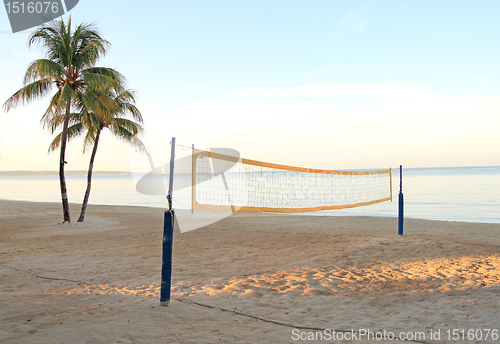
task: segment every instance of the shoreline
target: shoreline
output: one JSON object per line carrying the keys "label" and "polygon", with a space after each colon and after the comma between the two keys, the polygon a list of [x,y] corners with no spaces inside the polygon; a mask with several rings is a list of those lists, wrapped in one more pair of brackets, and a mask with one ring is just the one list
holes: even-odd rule
{"label": "shoreline", "polygon": [[[251,216],[247,213],[239,213],[199,229],[181,234],[177,227],[174,233],[172,301],[169,307],[159,307],[159,293],[163,220],[163,209],[133,206],[109,206],[89,205],[85,223],[58,224],[62,218],[61,203],[42,203],[0,200],[0,329],[0,341],[5,343],[64,342],[70,337],[76,342],[196,343],[271,342],[292,342],[293,328],[358,329],[425,332],[461,328],[497,328],[500,315],[497,296],[500,291],[500,224],[490,224],[406,219],[404,236],[397,236],[397,218],[277,215]],[[426,344],[444,342],[425,339]]]}
{"label": "shoreline", "polygon": [[[32,177],[59,177],[59,171],[36,171],[20,170],[18,171],[0,171],[0,177],[13,177],[17,178]],[[132,176],[133,172],[119,171],[93,171],[92,174],[96,176],[121,175],[128,175]],[[65,176],[87,176],[88,172],[87,170],[70,170],[65,172]]]}
{"label": "shoreline", "polygon": [[[397,215],[393,216],[375,215],[360,215],[356,214],[350,215],[322,215],[316,212],[310,212],[308,213],[262,213],[269,216],[280,215],[284,216],[325,217],[347,217],[373,218],[398,219]],[[472,224],[478,224],[485,225],[483,224],[500,225],[500,222],[475,221],[471,220],[457,220],[435,219],[427,219],[421,218],[405,217],[404,220],[419,221],[429,221]],[[88,203],[90,205],[100,207],[100,206],[111,207],[133,207],[155,209],[161,209],[166,210],[166,207],[157,207],[145,205],[114,204],[113,204]],[[40,204],[49,204],[61,206],[61,202],[41,201],[18,200],[6,199],[0,197],[0,201],[15,202],[22,202]],[[70,202],[69,205],[77,210],[81,209],[81,203]],[[243,212],[237,212],[237,214],[254,214],[254,216],[261,216],[261,213]],[[190,209],[173,209],[176,210],[185,211]]]}

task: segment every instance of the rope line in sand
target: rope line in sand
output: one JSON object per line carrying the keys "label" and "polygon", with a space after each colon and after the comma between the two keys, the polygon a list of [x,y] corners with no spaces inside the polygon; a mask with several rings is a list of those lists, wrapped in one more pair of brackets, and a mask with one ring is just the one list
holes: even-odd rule
{"label": "rope line in sand", "polygon": [[0,263],[1,266],[26,273],[30,274],[36,277],[49,280],[56,280],[67,281],[79,284],[93,285],[97,285],[99,284],[85,282],[74,280],[63,278],[57,278],[41,276],[41,275],[31,272],[31,271],[18,268],[9,266],[2,263]]}
{"label": "rope line in sand", "polygon": [[[220,307],[187,300],[183,299],[173,298],[171,299],[173,300],[190,304],[211,309],[217,309],[221,311],[226,312],[232,313],[238,315],[244,316],[261,321],[271,323],[278,325],[297,329],[310,330],[320,331],[331,330],[337,332],[346,333],[351,332],[355,333],[359,333],[359,331],[345,330],[329,329],[317,327],[313,327],[289,324],[275,320],[265,318],[249,314],[234,310],[227,309]],[[11,269],[30,274],[41,279],[52,280],[66,281],[71,282],[78,284],[91,285],[99,286],[99,284],[80,281],[64,278],[60,278],[48,277],[37,274],[32,272],[28,270],[18,268],[10,266],[0,263],[0,265],[5,267]],[[428,344],[427,342],[414,340],[402,339],[395,336],[393,340],[399,340],[424,344]]]}
{"label": "rope line in sand", "polygon": [[18,250],[16,251],[10,251],[0,252],[0,254],[4,254],[15,253],[27,252],[23,250]]}
{"label": "rope line in sand", "polygon": [[[261,317],[245,313],[234,310],[231,310],[219,307],[182,299],[172,298],[172,300],[193,304],[195,305],[212,309],[217,309],[226,312],[228,312],[248,317],[265,322],[271,323],[279,325],[298,329],[311,330],[321,331],[330,330],[337,332],[346,333],[359,333],[359,331],[345,330],[329,329],[317,327],[312,327],[297,325],[290,324],[281,322],[274,320]],[[427,342],[414,340],[402,339],[398,337],[394,337],[393,341],[394,340],[399,340],[424,344],[428,344]],[[378,331],[374,333],[379,333]]]}

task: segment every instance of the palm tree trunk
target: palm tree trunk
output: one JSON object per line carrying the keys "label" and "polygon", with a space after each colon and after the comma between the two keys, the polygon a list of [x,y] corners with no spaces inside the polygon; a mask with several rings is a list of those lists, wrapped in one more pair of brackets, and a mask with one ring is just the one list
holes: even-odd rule
{"label": "palm tree trunk", "polygon": [[62,135],[61,141],[60,156],[59,176],[63,210],[64,222],[71,222],[70,215],[68,198],[67,197],[67,191],[65,179],[65,171],[64,173],[65,165],[65,153],[67,140],[69,120],[70,111],[72,103],[68,102],[66,110]]}
{"label": "palm tree trunk", "polygon": [[81,213],[78,222],[83,222],[84,220],[86,209],[88,202],[90,194],[91,188],[91,184],[93,165],[95,157],[97,150],[100,134],[100,133],[102,129],[101,127],[97,132],[90,160],[87,179],[87,187],[82,205]]}

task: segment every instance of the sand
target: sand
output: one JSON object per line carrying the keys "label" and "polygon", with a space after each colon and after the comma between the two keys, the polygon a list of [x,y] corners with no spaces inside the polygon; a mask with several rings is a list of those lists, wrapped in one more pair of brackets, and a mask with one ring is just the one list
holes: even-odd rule
{"label": "sand", "polygon": [[[62,213],[60,204],[20,202],[0,200],[0,343],[301,343],[300,336],[328,339],[329,329],[351,331],[349,336],[361,329],[391,333],[398,337],[403,332],[426,334],[416,342],[433,343],[452,343],[495,342],[490,340],[467,339],[467,330],[485,329],[500,331],[500,225],[405,219],[405,236],[397,236],[397,218],[272,215],[239,213],[203,228],[185,233],[174,232],[174,266],[172,300],[169,307],[160,306],[159,295],[163,216],[163,209],[140,207],[89,205],[85,223],[60,224]],[[447,339],[454,329],[465,330],[465,339]],[[361,340],[328,340],[315,342],[344,343],[366,343],[365,337]],[[76,221],[79,205],[71,204],[72,214]],[[376,343],[394,342],[387,339]]]}

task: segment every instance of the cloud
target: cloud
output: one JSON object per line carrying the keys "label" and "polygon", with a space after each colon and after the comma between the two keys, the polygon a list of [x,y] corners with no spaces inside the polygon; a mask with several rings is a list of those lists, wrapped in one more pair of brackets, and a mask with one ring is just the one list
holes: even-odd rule
{"label": "cloud", "polygon": [[269,89],[257,88],[246,90],[235,91],[226,93],[227,96],[238,97],[248,97],[252,98],[265,97],[274,97],[279,96],[284,97],[291,96],[295,97],[299,96],[308,97],[348,96],[354,96],[377,97],[388,99],[406,100],[432,98],[433,94],[432,91],[422,86],[409,84],[341,84],[322,86],[301,86],[286,90],[275,88]]}

